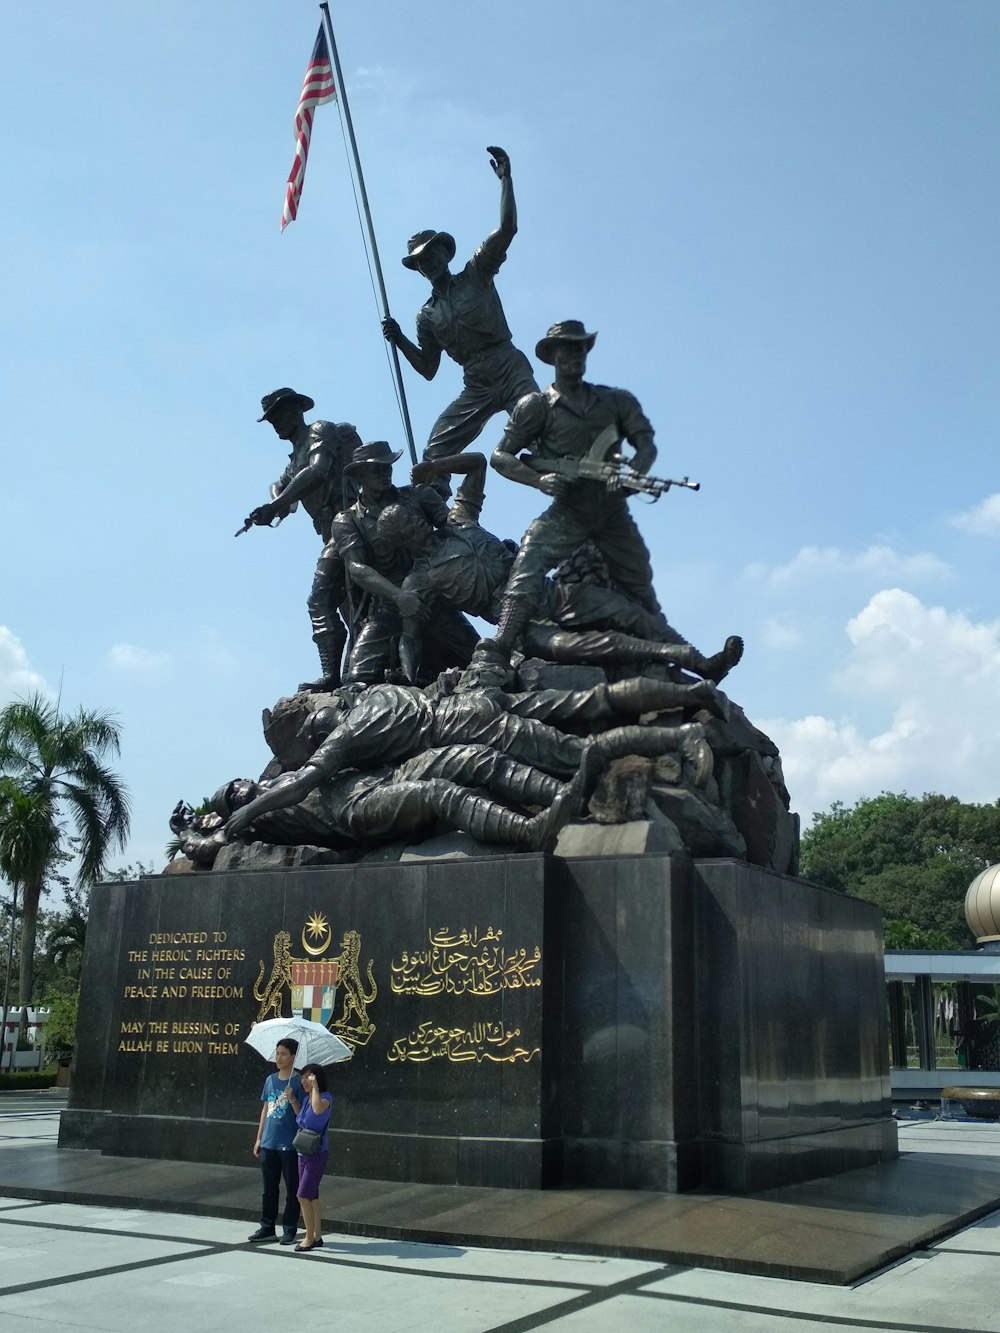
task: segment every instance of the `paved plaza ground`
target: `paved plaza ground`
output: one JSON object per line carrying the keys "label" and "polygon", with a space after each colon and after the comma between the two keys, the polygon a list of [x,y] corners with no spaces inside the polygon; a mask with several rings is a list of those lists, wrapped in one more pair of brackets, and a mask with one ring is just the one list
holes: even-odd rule
{"label": "paved plaza ground", "polygon": [[[195,1330],[255,1333],[316,1323],[327,1328],[373,1333],[521,1333],[536,1328],[578,1333],[655,1329],[790,1333],[822,1327],[944,1333],[1000,1329],[1000,1210],[873,1274],[845,1285],[780,1279],[605,1255],[424,1243],[328,1231],[324,1250],[304,1257],[276,1245],[249,1247],[247,1221],[150,1207],[51,1201],[54,1189],[35,1199],[8,1193],[36,1164],[85,1157],[121,1173],[121,1159],[57,1152],[55,1144],[62,1098],[52,1093],[0,1094],[0,1328],[5,1333],[53,1333],[57,1330]],[[904,1164],[951,1163],[954,1174],[995,1171],[1000,1158],[1000,1125],[924,1120],[899,1125]],[[191,1164],[157,1163],[155,1170],[177,1175]],[[932,1216],[936,1200],[927,1199],[922,1211]]]}

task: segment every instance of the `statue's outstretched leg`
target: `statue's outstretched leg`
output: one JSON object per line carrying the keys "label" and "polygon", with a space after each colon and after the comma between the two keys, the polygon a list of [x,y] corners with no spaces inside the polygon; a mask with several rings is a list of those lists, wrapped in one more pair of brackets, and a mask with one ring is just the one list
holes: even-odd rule
{"label": "statue's outstretched leg", "polygon": [[469,787],[483,787],[503,801],[511,801],[526,805],[548,805],[562,790],[563,782],[531,765],[518,761],[488,746],[471,744],[432,748],[400,765],[393,773],[396,782],[441,778]]}
{"label": "statue's outstretched leg", "polygon": [[551,850],[555,843],[562,828],[573,818],[581,814],[606,762],[606,756],[589,746],[582,755],[579,769],[571,782],[565,785],[547,810],[528,822],[531,840],[527,845],[535,850]]}
{"label": "statue's outstretched leg", "polygon": [[523,630],[523,647],[526,655],[537,655],[555,663],[604,665],[658,662],[673,664],[715,683],[723,679],[742,657],[744,640],[736,636],[729,637],[722,651],[707,658],[691,645],[681,642],[662,642],[638,637],[615,630],[567,630],[551,624],[531,622]]}
{"label": "statue's outstretched leg", "polygon": [[656,680],[646,677],[637,677],[607,685],[608,698],[614,710],[637,717],[643,713],[677,709],[703,709],[726,722],[729,718],[729,702],[710,680],[687,684]]}
{"label": "statue's outstretched leg", "polygon": [[596,753],[591,760],[585,757],[572,781],[562,785],[543,813],[532,818],[521,815],[495,802],[446,780],[436,779],[413,785],[422,787],[422,795],[431,810],[457,828],[482,842],[517,846],[529,850],[544,850],[553,844],[561,828],[582,810],[586,798],[595,782],[603,764],[603,756]]}
{"label": "statue's outstretched leg", "polygon": [[481,842],[532,848],[536,846],[532,820],[468,789],[443,779],[432,779],[422,784],[427,804],[437,816]]}
{"label": "statue's outstretched leg", "polygon": [[690,645],[673,646],[671,659],[678,666],[701,676],[706,680],[718,685],[742,658],[744,650],[744,640],[738,636],[728,636],[722,651],[706,658]]}

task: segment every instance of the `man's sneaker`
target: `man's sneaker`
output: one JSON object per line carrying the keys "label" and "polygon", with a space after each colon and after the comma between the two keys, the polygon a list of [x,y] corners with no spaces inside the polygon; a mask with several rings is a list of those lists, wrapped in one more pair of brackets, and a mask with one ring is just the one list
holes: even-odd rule
{"label": "man's sneaker", "polygon": [[276,1233],[274,1229],[261,1226],[247,1238],[250,1243],[261,1243],[276,1240]]}
{"label": "man's sneaker", "polygon": [[279,1244],[284,1246],[294,1244],[297,1233],[294,1231],[285,1231],[282,1235]]}

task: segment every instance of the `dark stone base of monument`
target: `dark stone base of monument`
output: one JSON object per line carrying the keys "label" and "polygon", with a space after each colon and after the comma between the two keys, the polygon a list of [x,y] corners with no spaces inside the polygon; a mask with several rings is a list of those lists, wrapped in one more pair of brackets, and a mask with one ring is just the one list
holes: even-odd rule
{"label": "dark stone base of monument", "polygon": [[672,1191],[698,1188],[750,1191],[859,1167],[894,1156],[879,914],[864,903],[734,861],[648,855],[566,859],[538,855],[147,878],[138,883],[101,885],[93,893],[81,995],[77,1068],[59,1142],[121,1155],[249,1164],[266,1064],[241,1043],[253,1021],[295,1011],[328,1024],[356,1048],[353,1060],[330,1071],[334,1101],[330,1169],[338,1174],[432,1183],[534,1188],[567,1185]]}

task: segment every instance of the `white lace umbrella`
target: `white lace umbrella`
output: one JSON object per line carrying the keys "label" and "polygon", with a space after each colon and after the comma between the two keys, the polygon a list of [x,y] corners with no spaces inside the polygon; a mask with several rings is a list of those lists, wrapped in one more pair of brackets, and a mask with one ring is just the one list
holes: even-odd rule
{"label": "white lace umbrella", "polygon": [[308,1064],[329,1065],[350,1059],[354,1052],[345,1042],[320,1023],[296,1017],[267,1020],[253,1025],[244,1042],[269,1061],[274,1063],[277,1044],[284,1039],[291,1039],[299,1043],[294,1059],[294,1068],[299,1069]]}

